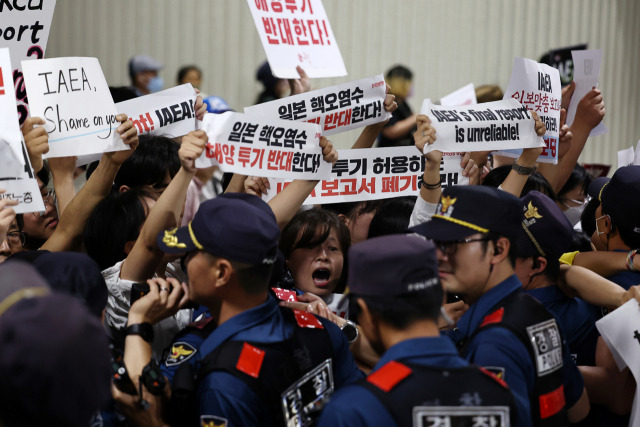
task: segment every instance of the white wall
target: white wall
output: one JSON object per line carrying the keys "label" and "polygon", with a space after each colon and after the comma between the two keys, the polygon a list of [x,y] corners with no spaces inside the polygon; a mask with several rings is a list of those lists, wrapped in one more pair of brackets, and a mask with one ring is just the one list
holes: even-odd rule
{"label": "white wall", "polygon": [[[509,80],[513,58],[518,55],[538,60],[548,49],[587,42],[590,48],[604,49],[604,62],[601,72],[600,86],[605,96],[607,114],[604,121],[611,133],[589,140],[581,161],[617,164],[616,151],[634,144],[640,139],[640,110],[637,98],[640,93],[640,0],[324,0],[324,5],[343,56],[349,75],[343,78],[313,80],[313,87],[317,88],[381,73],[396,63],[403,63],[414,71],[414,95],[409,102],[415,110],[419,109],[422,99],[428,97],[436,99],[470,82],[476,84],[495,83],[505,88]],[[193,62],[204,70],[204,92],[221,96],[237,110],[252,103],[261,89],[255,78],[256,68],[266,59],[245,0],[58,0],[46,56],[98,56],[110,85],[128,85],[127,60],[136,53],[147,53],[167,64],[163,74],[166,85],[172,85],[178,68]],[[355,137],[353,132],[333,138],[339,146],[346,147]]]}

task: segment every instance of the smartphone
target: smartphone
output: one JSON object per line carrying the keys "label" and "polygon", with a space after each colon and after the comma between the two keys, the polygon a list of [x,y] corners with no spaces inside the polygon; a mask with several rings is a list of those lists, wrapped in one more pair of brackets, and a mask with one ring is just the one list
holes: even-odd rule
{"label": "smartphone", "polygon": [[131,288],[130,305],[133,305],[135,301],[136,301],[142,297],[150,292],[150,288],[148,284],[146,283],[134,283]]}

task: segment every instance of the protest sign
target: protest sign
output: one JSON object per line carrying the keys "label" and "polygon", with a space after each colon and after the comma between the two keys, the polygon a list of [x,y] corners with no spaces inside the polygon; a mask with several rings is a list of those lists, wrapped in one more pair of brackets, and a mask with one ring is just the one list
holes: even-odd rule
{"label": "protest sign", "polygon": [[606,177],[611,169],[611,165],[600,164],[592,163],[583,163],[582,165],[590,176],[594,179],[600,177]]}
{"label": "protest sign", "polygon": [[12,198],[20,203],[13,208],[18,213],[24,213],[38,211],[44,211],[44,206],[37,182],[34,176],[20,130],[16,105],[16,100],[11,89],[13,81],[11,73],[12,67],[8,48],[0,48],[0,82],[7,86],[0,90],[0,187],[6,191],[0,198]]}
{"label": "protest sign", "polygon": [[117,112],[100,65],[97,58],[68,57],[27,61],[23,61],[22,65],[29,96],[31,115],[41,117],[46,121],[45,128],[49,135],[50,152],[44,157],[80,156],[128,149],[115,130],[119,125],[116,119]]}
{"label": "protest sign", "polygon": [[475,89],[473,83],[467,85],[445,96],[440,99],[440,104],[443,106],[447,106],[470,105],[477,104]]}
{"label": "protest sign", "polygon": [[297,95],[245,108],[245,113],[268,118],[275,118],[316,123],[321,127],[323,136],[327,136],[390,119],[391,114],[384,110],[384,105],[386,86],[383,74],[375,76]]}
{"label": "protest sign", "polygon": [[196,129],[196,121],[194,108],[197,95],[191,84],[188,83],[165,90],[115,104],[119,114],[126,114],[133,123],[137,130],[139,135],[149,133],[174,137],[182,136]]}
{"label": "protest sign", "polygon": [[[515,57],[511,79],[504,95],[504,99],[513,98],[532,111],[536,111],[547,130],[543,137],[546,146],[536,161],[540,162],[557,164],[557,154],[560,126],[560,114],[562,94],[558,70],[545,64],[540,64],[530,59]],[[520,156],[523,150],[506,150],[496,153],[505,156],[516,158]]]}
{"label": "protest sign", "polygon": [[437,149],[443,152],[456,152],[489,151],[508,148],[520,148],[539,147],[544,145],[543,139],[535,134],[534,121],[527,109],[514,99],[510,99],[475,105],[451,107],[434,105],[430,99],[425,99],[419,112],[428,116],[436,130],[436,141],[432,144],[424,146],[424,153]]}
{"label": "protest sign", "polygon": [[[425,166],[425,158],[413,147],[387,147],[379,148],[338,150],[339,159],[331,169],[331,177],[320,182],[303,204],[321,204],[372,200],[406,196],[417,196]],[[468,185],[469,178],[463,176],[460,164],[462,153],[444,153],[440,168],[442,187],[454,185]],[[267,202],[285,188],[292,180],[269,179],[271,188],[263,198]]]}
{"label": "protest sign", "polygon": [[[596,49],[594,50],[584,50],[572,51],[574,71],[573,72],[573,80],[575,83],[575,89],[572,95],[567,114],[567,125],[572,126],[579,102],[593,88],[598,86],[600,68],[602,61],[602,50]],[[602,122],[590,132],[590,136],[597,136],[608,132],[608,130]]]}
{"label": "protest sign", "polygon": [[29,109],[23,75],[20,66],[23,59],[43,59],[45,53],[55,6],[57,0],[6,0],[0,2],[0,47],[8,47],[11,52],[11,62],[16,68],[12,70],[13,74],[14,87],[20,123],[22,125],[29,114]]}
{"label": "protest sign", "polygon": [[583,50],[587,49],[587,44],[580,44],[580,45],[558,48],[550,51],[541,58],[539,62],[549,65],[554,68],[558,69],[562,88],[563,87],[570,84],[573,78],[573,58],[571,52],[575,50]]}
{"label": "protest sign", "polygon": [[321,0],[281,0],[277,1],[257,0],[247,0],[255,24],[261,41],[267,55],[271,70],[274,76],[285,79],[294,78],[300,78],[295,66],[301,66],[310,78],[343,76],[347,74],[341,54],[326,14]]}
{"label": "protest sign", "polygon": [[[612,355],[619,369],[622,370],[628,366],[636,381],[637,384],[640,379],[640,326],[640,308],[636,300],[632,299],[611,313],[596,322],[596,326]],[[640,425],[640,403],[638,397],[640,394],[637,388],[632,410],[631,417],[630,426],[635,426]]]}
{"label": "protest sign", "polygon": [[640,140],[635,148],[635,151],[633,147],[626,148],[628,149],[618,151],[617,155],[618,159],[618,168],[631,165],[640,165]]}
{"label": "protest sign", "polygon": [[276,119],[265,119],[239,113],[229,112],[218,115],[206,114],[201,126],[208,136],[207,150],[196,160],[196,167],[201,168],[218,165],[223,172],[228,172],[267,177],[276,177],[298,179],[322,179],[330,175],[331,165],[323,160],[322,151],[319,145],[320,131],[316,124],[295,122]]}

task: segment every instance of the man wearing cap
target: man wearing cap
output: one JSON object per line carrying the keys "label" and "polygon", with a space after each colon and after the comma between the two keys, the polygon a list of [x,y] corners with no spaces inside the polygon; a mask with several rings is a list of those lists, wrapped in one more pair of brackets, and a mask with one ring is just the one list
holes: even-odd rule
{"label": "man wearing cap", "polygon": [[141,96],[160,91],[163,87],[163,79],[157,73],[163,68],[163,64],[147,55],[136,55],[130,59],[128,67],[129,67],[129,74],[131,81],[131,89],[137,96]]}
{"label": "man wearing cap", "polygon": [[459,343],[463,357],[477,365],[491,368],[502,376],[514,394],[518,409],[518,426],[563,425],[569,420],[575,422],[585,417],[589,408],[581,377],[564,346],[560,331],[554,318],[540,303],[523,292],[522,285],[514,273],[515,253],[514,241],[521,228],[521,203],[515,196],[494,188],[484,187],[448,187],[443,192],[432,220],[412,228],[416,232],[434,240],[438,249],[439,275],[446,290],[461,295],[470,307],[457,323],[462,339]]}
{"label": "man wearing cap", "polygon": [[628,270],[606,277],[627,290],[631,287],[640,283],[640,267],[633,264],[635,254],[640,247],[640,194],[640,166],[632,165],[618,169],[609,182],[605,182],[599,192],[600,205],[596,210],[596,229],[592,239],[607,251],[622,252],[628,252],[626,266]]}
{"label": "man wearing cap", "polygon": [[567,297],[556,285],[560,268],[559,258],[570,246],[572,242],[573,230],[567,218],[555,202],[540,192],[532,191],[521,198],[523,216],[521,233],[517,240],[518,254],[515,265],[515,272],[526,293],[540,301],[556,318],[567,340],[571,354],[577,365],[595,366],[595,351],[599,334],[595,326],[595,320],[587,303],[580,299]]}
{"label": "man wearing cap", "polygon": [[[174,343],[171,355],[180,366],[174,377],[174,387],[183,370],[199,375],[195,389],[197,406],[194,410],[203,426],[213,423],[217,426],[278,425],[300,418],[304,424],[309,421],[311,410],[334,390],[362,378],[349,351],[348,343],[342,331],[330,321],[279,306],[276,298],[269,293],[270,274],[275,261],[280,231],[274,214],[265,202],[253,195],[228,193],[203,203],[188,226],[163,232],[158,237],[158,246],[167,253],[185,253],[184,262],[189,279],[188,290],[192,301],[207,307],[216,326],[197,348]],[[149,345],[137,337],[128,335],[125,350],[125,362],[131,372],[131,350],[150,359]],[[154,297],[150,293],[132,306],[129,316],[129,325],[156,320],[140,309]],[[176,280],[153,279],[160,285],[159,297],[166,291],[170,298],[180,285]],[[137,366],[133,372],[140,372],[140,357]],[[191,420],[181,419],[182,424],[187,425]]]}
{"label": "man wearing cap", "polygon": [[440,336],[437,324],[443,300],[443,290],[438,277],[438,267],[434,245],[419,235],[386,235],[370,239],[353,246],[349,252],[349,301],[352,312],[356,313],[362,331],[381,358],[367,378],[338,391],[324,409],[319,422],[320,426],[379,426],[435,425],[465,425],[482,420],[488,425],[495,426],[513,425],[515,421],[515,403],[505,384],[487,372],[471,366],[458,355],[454,345],[447,337]]}
{"label": "man wearing cap", "polygon": [[0,425],[8,427],[50,425],[61,426],[88,426],[92,415],[109,403],[110,371],[108,341],[100,321],[88,311],[80,300],[72,296],[53,292],[45,280],[32,266],[20,261],[9,261],[0,265],[0,359]]}

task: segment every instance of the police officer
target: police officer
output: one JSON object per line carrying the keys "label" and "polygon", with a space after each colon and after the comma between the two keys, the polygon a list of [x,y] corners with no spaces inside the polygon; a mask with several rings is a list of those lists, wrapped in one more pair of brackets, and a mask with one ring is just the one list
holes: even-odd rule
{"label": "police officer", "polygon": [[[300,424],[307,426],[313,415],[313,410],[337,388],[362,378],[349,351],[348,343],[342,331],[330,321],[279,306],[276,298],[269,293],[269,280],[276,253],[280,231],[273,213],[267,204],[256,196],[245,194],[225,194],[202,204],[193,220],[185,227],[165,231],[158,236],[158,246],[167,253],[186,253],[184,261],[189,279],[188,289],[191,300],[208,308],[215,326],[199,345],[196,340],[187,345],[173,344],[170,358],[181,367],[175,372],[174,384],[181,375],[180,369],[191,369],[198,376],[195,387],[197,406],[196,410],[201,425],[231,426]],[[172,280],[155,279],[149,283],[156,295],[143,297],[132,306],[131,312],[144,312],[143,305],[159,294],[165,301],[173,298],[179,284]],[[134,322],[144,323],[146,317],[129,314],[129,329]],[[127,354],[132,336],[128,336],[125,349],[125,363],[131,359]],[[182,425],[189,425],[193,420],[176,420]]]}
{"label": "police officer", "polygon": [[503,191],[487,187],[448,187],[443,192],[432,219],[414,228],[416,232],[434,240],[438,249],[439,275],[446,290],[463,296],[470,307],[457,323],[463,338],[460,344],[463,357],[479,366],[490,367],[506,381],[515,396],[518,409],[518,426],[542,425],[565,425],[568,420],[575,422],[587,416],[589,405],[581,375],[571,360],[555,319],[540,303],[523,292],[522,285],[514,273],[515,250],[513,243],[521,227],[521,207],[519,199]]}
{"label": "police officer", "polygon": [[595,366],[595,352],[599,334],[595,326],[595,320],[587,303],[579,299],[566,296],[556,285],[560,267],[559,258],[572,245],[573,231],[570,223],[554,201],[540,192],[532,191],[521,198],[523,216],[521,233],[517,240],[518,254],[515,265],[515,272],[526,293],[540,301],[556,318],[567,340],[571,354],[577,365]]}
{"label": "police officer", "polygon": [[362,331],[373,347],[382,356],[367,379],[339,390],[331,399],[323,411],[319,422],[319,426],[375,426],[440,425],[469,425],[482,421],[491,426],[514,425],[516,409],[513,397],[504,383],[488,372],[472,367],[458,355],[453,343],[448,337],[440,336],[437,324],[443,300],[443,290],[439,280],[435,246],[420,236],[412,234],[384,236],[367,240],[352,247],[349,253],[349,302],[357,316]]}

